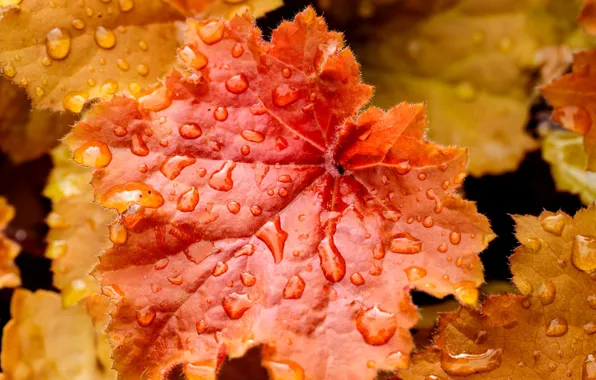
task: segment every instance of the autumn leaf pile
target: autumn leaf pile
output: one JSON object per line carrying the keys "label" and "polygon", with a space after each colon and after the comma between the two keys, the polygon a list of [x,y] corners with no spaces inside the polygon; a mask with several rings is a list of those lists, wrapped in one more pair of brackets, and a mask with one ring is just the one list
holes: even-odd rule
{"label": "autumn leaf pile", "polygon": [[[347,33],[355,50],[309,5],[265,36],[254,20],[283,5],[281,1],[183,0],[0,0],[0,149],[16,165],[50,153],[53,166],[42,195],[51,200],[45,257],[51,261],[54,290],[23,289],[15,261],[24,232],[10,229],[15,209],[0,196],[0,287],[13,288],[9,321],[3,328],[1,362],[6,379],[216,379],[226,362],[256,348],[270,379],[374,379],[381,373],[396,379],[596,379],[596,177],[596,108],[592,93],[596,51],[571,52],[594,44],[574,19],[579,13],[586,32],[594,30],[594,4],[555,0],[491,1],[366,1],[348,9],[349,1],[321,1],[318,6],[340,25],[354,24]],[[586,206],[572,217],[560,211],[513,217],[520,245],[510,258],[513,292],[484,297],[478,289],[485,282],[480,254],[495,237],[489,221],[461,191],[468,172],[477,177],[515,171],[527,152],[540,146],[559,188],[579,195]],[[413,290],[439,298],[452,297],[461,305],[457,311],[441,314],[431,342],[416,345],[411,329],[433,326],[433,316],[413,303]],[[540,89],[554,110],[539,117],[537,130],[525,131]],[[572,73],[564,74],[573,59]]]}

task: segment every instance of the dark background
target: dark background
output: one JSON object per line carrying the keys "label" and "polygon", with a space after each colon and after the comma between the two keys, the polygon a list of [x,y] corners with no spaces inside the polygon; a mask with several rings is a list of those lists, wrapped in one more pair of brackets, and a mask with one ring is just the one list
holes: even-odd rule
{"label": "dark background", "polygon": [[[572,215],[583,206],[577,196],[556,191],[548,164],[542,160],[539,150],[528,154],[516,172],[495,176],[485,176],[481,178],[467,178],[462,189],[467,199],[477,202],[479,212],[487,216],[497,237],[480,256],[484,264],[486,280],[508,280],[511,276],[509,269],[508,258],[518,244],[513,234],[514,226],[510,214],[523,214],[538,215],[544,210],[561,210]],[[43,257],[45,249],[45,236],[48,229],[43,219],[51,209],[51,203],[41,193],[52,165],[51,159],[46,155],[34,161],[18,166],[13,165],[6,156],[0,154],[0,195],[5,196],[16,209],[17,215],[5,232],[8,236],[22,245],[23,250],[15,260],[21,271],[23,287],[31,290],[44,289],[56,290],[52,285],[52,275],[50,269],[50,260]],[[243,359],[234,360],[222,369],[221,378],[236,380],[266,378],[266,373],[259,365],[258,350],[254,350]],[[286,1],[286,5],[257,21],[266,36],[284,19],[290,19],[305,6],[303,1]],[[530,121],[527,128],[529,133],[533,134],[539,120],[548,117],[549,108],[540,98],[530,112]],[[0,327],[4,326],[10,318],[9,306],[13,289],[2,289],[0,293]],[[414,302],[419,306],[437,302],[434,298],[421,293],[414,293]],[[330,28],[345,31],[343,27],[329,19]],[[346,32],[346,38],[349,44],[350,35]]]}

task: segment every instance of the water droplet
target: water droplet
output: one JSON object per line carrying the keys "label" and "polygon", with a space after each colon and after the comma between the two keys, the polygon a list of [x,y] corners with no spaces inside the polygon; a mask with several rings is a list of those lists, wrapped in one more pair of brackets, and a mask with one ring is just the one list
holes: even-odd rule
{"label": "water droplet", "polygon": [[114,47],[116,43],[116,37],[112,30],[104,28],[103,26],[98,26],[95,31],[94,36],[97,45],[104,49],[110,49]]}
{"label": "water droplet", "polygon": [[573,242],[571,259],[574,266],[580,270],[590,274],[596,271],[596,237],[581,235],[576,235]]}
{"label": "water droplet", "polygon": [[104,207],[117,209],[119,213],[122,213],[128,209],[132,204],[137,204],[138,206],[150,208],[157,208],[162,206],[164,202],[164,198],[160,193],[150,186],[142,182],[132,181],[124,184],[115,186],[109,189],[101,198],[101,203]]}
{"label": "water droplet", "polygon": [[457,98],[463,101],[468,102],[472,101],[473,100],[477,97],[477,92],[473,84],[467,81],[463,81],[458,84],[456,88],[456,94]]}
{"label": "water droplet", "polygon": [[591,309],[596,310],[596,294],[592,294],[587,297],[587,301],[588,305]]}
{"label": "water droplet", "polygon": [[250,273],[248,272],[242,272],[240,276],[241,276],[241,281],[245,287],[246,286],[250,287],[253,286],[256,282],[256,277]]}
{"label": "water droplet", "polygon": [[46,257],[47,257],[51,259],[56,259],[62,257],[66,254],[68,247],[67,242],[63,240],[52,240],[48,245],[48,247],[46,251]]}
{"label": "water droplet", "polygon": [[241,209],[241,205],[237,202],[236,201],[232,201],[227,204],[227,208],[229,212],[233,214],[237,214],[239,213]]}
{"label": "water droplet", "polygon": [[149,70],[149,69],[147,65],[140,63],[142,64],[137,65],[136,70],[138,74],[142,76],[146,76],[148,74]]}
{"label": "water droplet", "polygon": [[101,168],[106,166],[112,161],[112,155],[110,150],[106,144],[98,141],[90,141],[85,143],[75,150],[73,156],[74,161],[84,166],[96,168]]}
{"label": "water droplet", "polygon": [[584,332],[588,335],[593,335],[595,332],[596,334],[596,323],[595,323],[592,321],[589,322],[583,326]]}
{"label": "water droplet", "polygon": [[274,89],[272,95],[273,102],[276,106],[281,107],[285,107],[297,101],[300,97],[300,92],[292,88],[288,84],[283,83]]}
{"label": "water droplet", "polygon": [[109,238],[112,243],[120,245],[126,243],[128,235],[127,229],[120,222],[116,221],[109,225]]}
{"label": "water droplet", "polygon": [[444,206],[443,203],[440,198],[433,189],[428,189],[426,192],[426,198],[430,200],[434,200],[435,204],[434,211],[435,213],[439,213],[442,212]]}
{"label": "water droplet", "polygon": [[70,51],[71,45],[71,39],[70,34],[67,29],[58,28],[54,28],[47,33],[46,38],[46,51],[50,57],[56,60],[61,60],[65,59],[68,55]]}
{"label": "water droplet", "polygon": [[226,80],[225,85],[226,89],[230,92],[234,94],[240,94],[244,92],[248,89],[248,81],[244,74],[239,74],[233,76]]}
{"label": "water droplet", "polygon": [[437,247],[437,251],[441,253],[446,253],[448,251],[448,247],[447,244],[443,243],[442,243]]}
{"label": "water droplet", "polygon": [[250,111],[253,115],[258,116],[262,115],[268,112],[267,111],[267,110],[263,104],[259,102],[259,103],[256,104],[250,107]]}
{"label": "water droplet", "polygon": [[81,112],[86,101],[87,97],[85,94],[77,92],[69,92],[64,96],[63,100],[63,104],[64,108],[72,112],[77,113]]}
{"label": "water droplet", "polygon": [[546,335],[550,337],[558,337],[562,336],[566,334],[568,330],[568,324],[565,319],[561,317],[562,318],[556,318],[550,321],[546,328]]}
{"label": "water droplet", "polygon": [[[117,66],[122,70],[125,71],[129,70],[129,66],[130,67],[127,61],[121,58],[118,58],[116,61]],[[138,91],[134,91],[132,92],[136,92]]]}
{"label": "water droplet", "polygon": [[385,362],[394,369],[407,369],[409,366],[410,356],[399,351],[397,351],[389,354],[386,358]]}
{"label": "water droplet", "polygon": [[276,215],[273,220],[269,221],[260,228],[255,235],[258,238],[266,244],[273,256],[275,264],[278,264],[282,261],[285,242],[288,236],[288,233],[281,229],[281,223],[279,215]]}
{"label": "water droplet", "polygon": [[358,272],[355,272],[357,273],[353,273],[350,277],[350,280],[354,285],[359,286],[364,284],[365,282],[365,280],[363,276]]}
{"label": "water droplet", "polygon": [[241,136],[246,140],[252,142],[259,143],[264,141],[265,137],[266,136],[262,133],[257,131],[251,130],[244,130],[241,132]]}
{"label": "water droplet", "polygon": [[179,176],[183,169],[195,163],[196,159],[190,155],[176,155],[168,158],[164,161],[160,167],[160,171],[164,176],[170,180],[172,180]]}
{"label": "water droplet", "polygon": [[345,260],[335,244],[333,238],[333,233],[328,233],[328,235],[323,239],[319,245],[318,250],[320,261],[320,266],[326,279],[332,282],[338,282],[342,280],[346,273],[346,264]]}
{"label": "water droplet", "polygon": [[536,238],[528,238],[525,244],[525,246],[526,246],[531,249],[534,253],[538,252],[541,248],[542,245],[540,239]]}
{"label": "water droplet", "polygon": [[474,307],[476,307],[478,302],[479,293],[477,287],[475,283],[471,281],[463,281],[454,285],[454,296],[460,303]]}
{"label": "water droplet", "polygon": [[3,72],[6,76],[10,78],[14,78],[16,76],[17,72],[13,65],[10,63],[4,66],[3,71]]}
{"label": "water droplet", "polygon": [[105,95],[111,95],[115,94],[118,90],[118,84],[115,80],[109,79],[108,78],[100,88],[101,93]]}
{"label": "water droplet", "polygon": [[452,245],[458,245],[461,241],[461,235],[459,232],[453,231],[452,231],[449,236],[449,239]]}
{"label": "water droplet", "polygon": [[218,121],[223,121],[227,120],[228,116],[228,112],[226,107],[220,107],[222,106],[218,107],[214,110],[214,118]]}
{"label": "water droplet", "polygon": [[566,222],[566,216],[563,214],[552,215],[541,220],[541,226],[545,231],[558,236],[561,236],[564,227]]}
{"label": "water droplet", "polygon": [[208,63],[208,59],[206,55],[188,45],[187,45],[178,51],[178,54],[181,60],[190,68],[196,70],[200,70],[206,67]]}
{"label": "water droplet", "polygon": [[424,227],[429,228],[433,227],[434,223],[434,221],[432,217],[430,216],[428,216],[423,219],[422,224]]}
{"label": "water droplet", "polygon": [[235,58],[239,58],[244,53],[244,49],[242,45],[240,43],[236,43],[233,47],[231,51],[232,56]]}
{"label": "water droplet", "polygon": [[582,380],[596,380],[596,362],[595,353],[593,353],[588,355],[585,361],[583,362],[582,367]]}
{"label": "water droplet", "polygon": [[245,156],[249,154],[250,152],[250,147],[246,145],[243,145],[241,148],[241,154],[243,154]]}
{"label": "water droplet", "polygon": [[220,191],[230,191],[233,187],[232,172],[236,166],[235,162],[228,160],[224,164],[220,169],[212,174],[208,181],[209,186],[214,189]]}
{"label": "water droplet", "polygon": [[548,305],[554,302],[556,294],[556,290],[555,285],[548,279],[543,282],[538,290],[538,296],[540,300],[543,305]]}
{"label": "water droplet", "polygon": [[222,275],[227,272],[228,268],[228,267],[227,263],[223,262],[218,262],[214,267],[212,271],[212,275],[216,277],[218,277]]}
{"label": "water droplet", "polygon": [[421,252],[422,242],[415,238],[411,235],[406,232],[404,233],[399,233],[392,239],[391,244],[389,249],[391,252],[403,254],[415,254]]}
{"label": "water droplet", "polygon": [[251,307],[252,303],[247,294],[232,293],[225,297],[222,302],[222,305],[227,315],[230,319],[235,320],[241,318],[244,313]]}
{"label": "water droplet", "polygon": [[489,372],[497,368],[501,365],[502,357],[502,349],[488,349],[487,351],[481,354],[460,354],[454,355],[444,350],[441,355],[441,368],[448,374],[454,376],[466,376],[479,373]]}
{"label": "water droplet", "polygon": [[234,253],[234,257],[239,257],[244,255],[249,256],[250,256],[254,253],[256,249],[255,248],[252,244],[247,244],[238,250]]}
{"label": "water droplet", "polygon": [[381,310],[376,304],[375,306],[365,309],[360,310],[356,318],[356,327],[363,337],[365,342],[368,344],[376,346],[386,344],[394,335],[397,329],[397,323],[396,316],[392,313]]}
{"label": "water droplet", "polygon": [[401,217],[401,215],[398,211],[390,210],[383,210],[383,212],[382,214],[385,219],[390,220],[394,222],[398,222]]}
{"label": "water droplet", "polygon": [[287,188],[283,187],[282,187],[278,190],[278,194],[283,197],[287,196],[288,192]]}
{"label": "water droplet", "polygon": [[156,270],[160,270],[165,269],[168,265],[169,261],[167,258],[163,258],[159,260],[154,264],[155,271]]}
{"label": "water droplet", "polygon": [[283,298],[288,299],[297,299],[301,298],[306,285],[304,280],[298,275],[293,275],[288,281],[283,291]]}
{"label": "water droplet", "polygon": [[183,278],[182,274],[175,274],[173,275],[167,277],[167,278],[169,282],[175,285],[181,285],[183,282]]}
{"label": "water droplet", "polygon": [[223,39],[224,25],[222,21],[218,20],[206,20],[198,23],[197,31],[201,40],[205,43],[209,45],[217,43]]}
{"label": "water droplet", "polygon": [[180,126],[179,129],[179,133],[183,138],[188,139],[195,139],[201,136],[202,135],[202,131],[200,127],[196,124],[194,123],[188,123],[190,124],[185,124]]}
{"label": "water droplet", "polygon": [[552,116],[553,120],[559,123],[569,130],[581,134],[585,134],[590,128],[592,124],[592,120],[588,111],[584,108],[580,106],[568,106],[555,108]]}
{"label": "water droplet", "polygon": [[281,72],[283,77],[286,78],[290,78],[292,74],[292,70],[287,67],[284,67]]}
{"label": "water droplet", "polygon": [[177,205],[177,209],[182,212],[193,212],[196,207],[199,201],[199,192],[195,187],[191,187],[191,188],[181,195],[178,200]]}
{"label": "water droplet", "polygon": [[119,0],[119,5],[122,12],[128,12],[134,8],[134,1],[132,0]]}
{"label": "water droplet", "polygon": [[136,133],[132,135],[131,140],[131,148],[130,148],[132,153],[138,156],[146,156],[149,154],[149,150],[143,139],[140,134]]}
{"label": "water droplet", "polygon": [[147,327],[151,325],[155,319],[156,315],[156,311],[151,310],[148,306],[141,309],[136,312],[136,317],[138,324],[142,327]]}
{"label": "water droplet", "polygon": [[267,369],[270,379],[275,380],[305,380],[305,374],[303,368],[298,364],[292,361],[287,360],[283,361],[277,361],[263,360],[262,365]]}
{"label": "water droplet", "polygon": [[427,275],[427,271],[425,269],[418,266],[410,266],[404,270],[409,281],[412,282],[417,281],[423,278]]}

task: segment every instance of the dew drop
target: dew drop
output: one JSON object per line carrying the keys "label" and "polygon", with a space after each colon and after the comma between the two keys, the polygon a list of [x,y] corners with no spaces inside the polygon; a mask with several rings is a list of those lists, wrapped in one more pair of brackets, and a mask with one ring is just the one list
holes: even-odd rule
{"label": "dew drop", "polygon": [[142,182],[132,181],[121,185],[117,185],[109,189],[101,198],[101,203],[104,207],[117,209],[119,213],[125,212],[131,205],[135,204],[141,207],[153,208],[157,208],[162,206],[164,202],[164,198],[160,193],[150,186]]}
{"label": "dew drop", "polygon": [[189,67],[195,70],[200,70],[206,67],[208,63],[208,59],[206,55],[186,44],[183,48],[179,50],[178,54],[181,60]]}
{"label": "dew drop", "polygon": [[394,253],[407,254],[415,254],[421,252],[422,242],[415,238],[411,235],[406,232],[404,233],[399,233],[392,239],[391,244],[389,250]]}
{"label": "dew drop", "polygon": [[353,273],[350,277],[350,280],[354,285],[359,286],[363,285],[365,282],[365,280],[363,276],[358,272],[355,272],[357,273]]}
{"label": "dew drop", "polygon": [[410,266],[404,270],[409,281],[412,282],[417,281],[423,278],[427,275],[427,271],[425,269],[418,266]]}
{"label": "dew drop", "polygon": [[596,353],[593,353],[588,355],[585,361],[583,362],[582,367],[582,380],[596,380],[596,356],[595,358]]}
{"label": "dew drop", "polygon": [[163,258],[159,260],[154,264],[155,271],[156,270],[160,270],[165,269],[168,265],[169,261],[167,258]]}
{"label": "dew drop", "polygon": [[245,92],[248,88],[248,81],[244,74],[239,74],[233,76],[226,80],[225,85],[226,89],[230,92],[237,95]]}
{"label": "dew drop", "polygon": [[195,163],[196,159],[190,155],[176,155],[168,158],[164,161],[160,167],[160,172],[171,181],[179,176],[183,169]]}
{"label": "dew drop", "polygon": [[134,1],[132,0],[119,0],[119,2],[120,10],[123,12],[127,12],[131,11],[134,7]]}
{"label": "dew drop", "polygon": [[126,243],[128,235],[127,229],[121,223],[117,221],[109,225],[109,238],[112,243],[120,245]]}
{"label": "dew drop", "polygon": [[264,141],[265,137],[266,136],[262,133],[257,131],[251,130],[244,130],[241,132],[241,136],[246,140],[250,142],[252,142],[259,143]]}
{"label": "dew drop", "polygon": [[283,187],[282,187],[278,190],[278,194],[283,197],[287,196],[288,192],[287,188]]}
{"label": "dew drop", "polygon": [[394,335],[397,329],[397,324],[396,315],[382,310],[376,305],[366,309],[361,309],[356,318],[356,327],[363,337],[366,343],[372,345],[377,346],[386,344]]}
{"label": "dew drop", "polygon": [[209,45],[217,43],[223,39],[224,25],[222,21],[216,20],[206,20],[199,23],[197,30],[199,36],[203,42]]}
{"label": "dew drop", "polygon": [[242,247],[234,253],[234,257],[246,256],[250,256],[254,253],[256,249],[255,248],[252,244],[248,244]]}
{"label": "dew drop", "polygon": [[555,285],[548,279],[543,282],[538,290],[538,297],[543,305],[548,305],[553,303],[556,295],[556,289]]}
{"label": "dew drop", "polygon": [[297,299],[301,298],[305,288],[305,281],[298,275],[293,275],[288,281],[283,291],[283,298],[288,299]]}
{"label": "dew drop", "polygon": [[156,312],[152,310],[148,307],[144,307],[143,309],[137,311],[136,313],[136,317],[138,324],[142,327],[147,327],[151,325],[155,319],[156,315]]}
{"label": "dew drop", "polygon": [[73,27],[78,30],[82,30],[85,26],[85,24],[83,20],[78,19],[74,19],[71,24],[72,24]]}
{"label": "dew drop", "polygon": [[144,41],[142,40],[138,42],[138,45],[141,50],[146,51],[148,50],[148,44]]}
{"label": "dew drop", "polygon": [[250,109],[251,114],[256,115],[254,116],[259,116],[264,114],[267,113],[267,109],[265,107],[262,103],[258,103],[256,104],[251,106]]}
{"label": "dew drop", "polygon": [[553,120],[561,124],[566,129],[581,134],[586,134],[592,125],[592,120],[590,114],[586,109],[580,106],[567,106],[563,107],[556,107],[552,115]]}
{"label": "dew drop", "polygon": [[587,297],[587,303],[590,308],[594,310],[596,310],[596,294],[592,294]]}
{"label": "dew drop", "polygon": [[112,30],[102,27],[104,26],[100,26],[96,28],[94,35],[95,41],[97,45],[104,49],[111,49],[115,46],[116,42],[116,37]]}
{"label": "dew drop", "polygon": [[112,155],[110,150],[105,143],[97,141],[90,141],[85,143],[75,150],[73,156],[74,161],[84,166],[96,168],[101,168],[106,166],[112,161]]}
{"label": "dew drop", "polygon": [[545,231],[558,236],[561,236],[564,227],[566,222],[566,216],[563,214],[552,215],[541,220],[541,226]]}
{"label": "dew drop", "polygon": [[218,277],[222,275],[228,271],[228,267],[227,263],[223,262],[217,262],[212,271],[212,275],[216,277]]}
{"label": "dew drop", "polygon": [[245,156],[249,154],[250,152],[250,147],[247,145],[243,145],[241,148],[241,154]]}
{"label": "dew drop", "polygon": [[441,253],[446,253],[448,251],[448,247],[447,244],[443,243],[442,243],[437,247],[437,251]]}
{"label": "dew drop", "polygon": [[453,231],[449,234],[449,239],[452,245],[458,245],[461,241],[461,235],[459,232]]}
{"label": "dew drop", "polygon": [[426,192],[426,198],[430,200],[434,200],[435,204],[434,211],[435,213],[439,213],[442,212],[444,206],[443,203],[440,198],[433,189],[428,189]]}
{"label": "dew drop", "polygon": [[430,216],[428,216],[423,219],[422,224],[425,228],[429,228],[433,227],[434,223],[434,221],[432,217]]}
{"label": "dew drop", "polygon": [[111,95],[115,94],[118,90],[118,84],[115,80],[111,79],[107,79],[104,83],[100,88],[100,92],[104,95]]}
{"label": "dew drop", "polygon": [[156,284],[151,284],[151,289],[153,293],[157,293],[161,291],[162,289],[162,287],[160,285]]}
{"label": "dew drop", "polygon": [[596,237],[581,235],[576,235],[573,242],[571,259],[574,266],[580,270],[590,274],[596,271]]}
{"label": "dew drop", "polygon": [[550,337],[558,337],[562,336],[566,334],[568,330],[568,324],[565,319],[561,317],[562,318],[556,318],[550,321],[546,328],[546,335]]}
{"label": "dew drop", "polygon": [[409,173],[411,171],[412,167],[409,161],[404,161],[395,165],[394,168],[399,175],[405,175]]}
{"label": "dew drop", "polygon": [[138,74],[142,76],[146,76],[148,74],[149,70],[149,69],[147,65],[140,63],[142,64],[137,65],[136,70]]}
{"label": "dew drop", "polygon": [[346,273],[346,263],[344,258],[336,246],[333,239],[333,235],[329,233],[321,242],[318,247],[318,251],[320,260],[320,266],[325,277],[329,281],[334,282],[338,282],[342,280]]}
{"label": "dew drop", "polygon": [[300,95],[299,91],[296,90],[284,83],[274,89],[272,95],[273,102],[276,106],[281,107],[285,107],[295,102],[299,99]]}
{"label": "dew drop", "polygon": [[305,380],[305,374],[303,368],[298,364],[292,361],[287,360],[283,361],[277,361],[263,360],[262,365],[267,369],[270,379],[287,380]]}
{"label": "dew drop", "polygon": [[65,109],[75,113],[81,112],[86,101],[87,97],[86,95],[78,92],[69,92],[64,96],[63,101],[63,105]]}
{"label": "dew drop", "polygon": [[233,214],[237,214],[239,213],[241,209],[241,205],[237,202],[236,201],[232,201],[227,204],[227,208],[229,212]]}
{"label": "dew drop", "polygon": [[592,335],[596,333],[596,323],[595,323],[592,321],[589,322],[583,326],[584,332],[588,335]]}
{"label": "dew drop", "polygon": [[209,186],[215,190],[220,191],[230,191],[233,187],[232,172],[236,166],[235,162],[228,160],[224,164],[220,169],[212,174],[208,181]]}
{"label": "dew drop", "polygon": [[275,264],[278,264],[282,261],[285,242],[289,234],[281,228],[281,223],[279,215],[276,215],[273,220],[271,220],[266,223],[259,229],[255,235],[258,238],[266,244],[273,256]]}
{"label": "dew drop", "polygon": [[276,139],[275,145],[277,150],[280,151],[281,151],[287,148],[288,147],[288,143],[286,139],[280,136],[279,135]]}
{"label": "dew drop", "polygon": [[451,354],[444,350],[441,355],[441,368],[448,374],[454,376],[466,376],[479,373],[489,372],[497,368],[501,365],[502,357],[502,349],[488,349],[487,351],[481,354]]}
{"label": "dew drop", "polygon": [[248,272],[242,272],[240,276],[241,277],[241,281],[244,286],[248,286],[249,287],[253,286],[256,282],[256,277],[250,273]]}
{"label": "dew drop", "polygon": [[6,76],[10,78],[14,78],[16,76],[17,72],[14,66],[10,63],[9,63],[3,67],[3,72]]}
{"label": "dew drop", "polygon": [[233,47],[231,51],[232,56],[235,58],[239,58],[244,53],[244,49],[242,45],[240,43],[236,43]]}
{"label": "dew drop", "polygon": [[410,356],[399,351],[397,351],[389,354],[386,358],[385,362],[393,368],[396,369],[407,369],[409,366]]}
{"label": "dew drop", "polygon": [[149,150],[143,139],[140,134],[136,133],[132,135],[131,140],[131,148],[130,148],[132,153],[138,156],[146,156],[149,154]]}
{"label": "dew drop", "polygon": [[[122,70],[125,71],[129,70],[129,66],[130,67],[127,61],[121,58],[118,58],[116,61],[117,66]],[[133,92],[137,92],[139,91],[135,91],[131,89]],[[130,90],[130,86],[129,84],[129,88]]]}
{"label": "dew drop", "polygon": [[286,78],[290,78],[292,74],[291,69],[287,68],[289,67],[284,67],[281,72],[283,77]]}
{"label": "dew drop", "polygon": [[528,238],[525,244],[525,246],[526,246],[531,249],[534,253],[538,252],[541,249],[542,245],[540,239],[536,238]]}
{"label": "dew drop", "polygon": [[178,200],[177,205],[177,209],[182,212],[193,212],[196,207],[199,201],[199,192],[195,187],[191,187],[191,188],[181,195]]}
{"label": "dew drop", "polygon": [[190,123],[188,124],[184,124],[179,127],[179,132],[180,136],[186,139],[195,139],[201,136],[202,135],[202,131],[200,127],[196,124],[194,123]]}
{"label": "dew drop", "polygon": [[173,284],[176,285],[181,285],[183,282],[183,278],[182,274],[178,274],[176,275],[172,275],[167,277],[168,281]]}
{"label": "dew drop", "polygon": [[46,51],[50,57],[56,60],[61,60],[65,59],[68,55],[70,51],[71,47],[71,39],[70,34],[67,29],[59,28],[54,28],[47,33],[46,38]]}
{"label": "dew drop", "polygon": [[474,307],[476,306],[478,302],[479,293],[477,287],[475,283],[471,281],[463,281],[454,285],[454,296],[460,303]]}
{"label": "dew drop", "polygon": [[262,209],[261,207],[257,205],[254,205],[250,207],[250,210],[253,215],[253,216],[257,216],[261,215],[262,211]]}
{"label": "dew drop", "polygon": [[234,292],[224,298],[222,302],[222,305],[227,315],[230,319],[235,320],[241,318],[244,313],[251,307],[252,303],[247,294],[239,294]]}
{"label": "dew drop", "polygon": [[218,121],[223,121],[227,120],[228,116],[228,112],[226,107],[220,107],[222,106],[218,107],[214,110],[214,118]]}

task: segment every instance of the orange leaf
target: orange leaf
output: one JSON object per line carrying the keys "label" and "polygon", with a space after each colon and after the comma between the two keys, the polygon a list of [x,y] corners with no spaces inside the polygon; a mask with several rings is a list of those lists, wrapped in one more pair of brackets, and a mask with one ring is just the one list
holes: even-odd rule
{"label": "orange leaf", "polygon": [[16,287],[21,285],[20,274],[19,270],[14,261],[20,250],[20,247],[15,243],[3,236],[2,232],[7,225],[14,216],[14,208],[8,204],[5,198],[0,196],[0,288],[9,287]]}
{"label": "orange leaf", "polygon": [[555,80],[541,89],[548,102],[554,106],[553,119],[569,130],[584,136],[584,148],[588,156],[587,170],[596,172],[596,130],[593,126],[596,119],[596,96],[593,90],[596,83],[596,73],[592,68],[596,63],[596,50],[578,52],[574,55],[573,72]]}
{"label": "orange leaf", "polygon": [[268,12],[282,6],[284,1],[280,0],[194,0],[166,0],[170,3],[178,8],[184,13],[190,16],[218,16],[225,17],[229,19],[237,14],[241,14],[245,11],[249,12],[256,18],[263,16]]}
{"label": "orange leaf", "polygon": [[539,217],[527,216],[514,216],[517,226],[516,236],[522,244],[511,258],[511,268],[514,275],[513,280],[521,295],[490,296],[479,311],[462,308],[459,312],[441,315],[435,346],[416,354],[408,371],[400,371],[398,378],[403,380],[458,379],[466,375],[469,380],[487,379],[496,380],[522,379],[527,380],[552,379],[575,379],[592,380],[596,374],[596,284],[593,279],[596,271],[596,204],[579,211],[573,218],[563,213],[543,212]]}
{"label": "orange leaf", "polygon": [[585,32],[592,35],[596,34],[596,2],[593,0],[584,0],[584,6],[581,11],[580,15],[577,20],[582,23],[584,27]]}
{"label": "orange leaf", "polygon": [[78,163],[96,168],[93,184],[99,202],[122,213],[117,222],[123,237],[101,257],[98,269],[104,292],[118,300],[108,331],[114,345],[115,367],[124,378],[160,378],[178,365],[190,377],[213,378],[225,355],[240,357],[250,347],[265,344],[264,363],[273,378],[287,378],[335,379],[352,372],[357,379],[373,379],[378,369],[390,369],[406,366],[413,343],[408,330],[419,319],[408,293],[414,287],[439,297],[454,293],[462,303],[476,304],[477,286],[483,281],[482,266],[477,255],[493,237],[487,219],[477,213],[475,205],[460,198],[455,192],[465,177],[466,150],[455,147],[441,147],[424,139],[426,120],[423,106],[403,103],[387,112],[372,107],[353,119],[369,98],[373,88],[361,83],[359,67],[340,34],[328,31],[324,21],[310,7],[273,32],[271,42],[264,41],[250,16],[234,17],[230,22],[189,20],[186,44],[179,53],[185,71],[174,71],[156,91],[138,100],[121,96],[95,106],[66,139]]}

